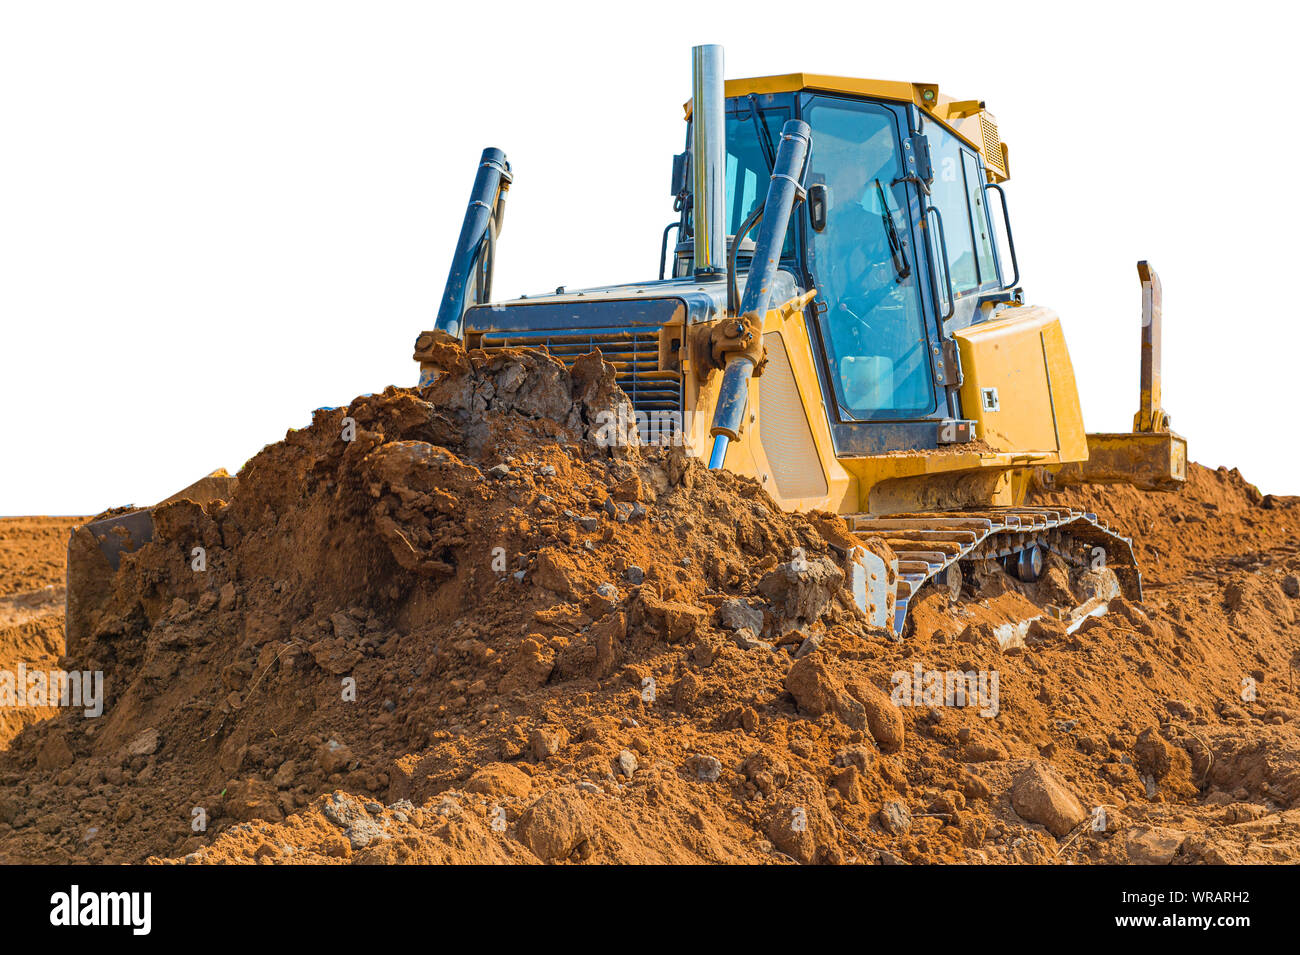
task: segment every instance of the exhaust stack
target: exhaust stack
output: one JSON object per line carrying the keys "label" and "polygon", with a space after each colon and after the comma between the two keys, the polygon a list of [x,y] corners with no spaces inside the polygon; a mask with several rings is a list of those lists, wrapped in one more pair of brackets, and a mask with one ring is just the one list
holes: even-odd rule
{"label": "exhaust stack", "polygon": [[692,141],[694,272],[697,278],[723,279],[726,275],[725,162],[725,105],[723,48],[719,45],[699,45],[692,48]]}

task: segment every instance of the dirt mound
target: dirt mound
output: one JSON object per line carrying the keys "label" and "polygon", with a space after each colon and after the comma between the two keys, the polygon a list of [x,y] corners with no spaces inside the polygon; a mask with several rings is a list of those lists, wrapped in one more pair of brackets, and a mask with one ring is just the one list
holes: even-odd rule
{"label": "dirt mound", "polygon": [[[55,666],[64,648],[63,618],[65,553],[70,530],[80,519],[49,517],[0,518],[0,672],[17,674],[20,670],[47,671]],[[25,727],[55,714],[55,708],[43,705],[31,706],[0,705],[0,748],[7,746],[12,738]]]}
{"label": "dirt mound", "polygon": [[47,585],[63,585],[65,553],[71,528],[83,519],[73,517],[0,517],[0,597],[41,589]]}
{"label": "dirt mound", "polygon": [[901,645],[868,625],[841,588],[848,533],[837,516],[781,514],[755,482],[707,469],[680,450],[607,441],[622,396],[607,365],[591,355],[572,370],[536,353],[447,353],[445,374],[425,392],[392,389],[325,412],[248,462],[231,501],[160,507],[154,541],[126,557],[86,644],[64,667],[104,671],[105,715],[95,720],[67,712],[24,729],[0,758],[0,858],[6,861],[631,862],[1201,861],[1298,858],[1300,703],[1290,681],[1300,507],[1254,494],[1236,474],[1193,467],[1187,489],[1174,495],[1080,488],[1053,497],[1089,505],[1163,556],[1142,606],[1122,600],[1072,635],[1047,615],[1018,643],[1000,644],[995,628],[1079,596],[1074,579],[1026,586],[1003,576],[969,581],[961,604],[932,588],[916,599],[914,633]]}

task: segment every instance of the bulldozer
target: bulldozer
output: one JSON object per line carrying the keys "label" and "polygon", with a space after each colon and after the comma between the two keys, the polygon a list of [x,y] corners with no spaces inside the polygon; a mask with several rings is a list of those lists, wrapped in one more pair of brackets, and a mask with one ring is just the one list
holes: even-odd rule
{"label": "bulldozer", "polygon": [[[1107,566],[1126,597],[1141,599],[1142,580],[1130,540],[1078,507],[1029,505],[1033,489],[1087,481],[1174,490],[1186,479],[1186,444],[1160,405],[1161,285],[1150,264],[1142,261],[1141,396],[1132,433],[1087,434],[1061,320],[1051,309],[1029,302],[1022,287],[1005,187],[1010,177],[1009,151],[984,101],[951,97],[931,83],[882,81],[803,73],[725,80],[723,48],[704,44],[692,49],[692,98],[685,106],[685,150],[672,158],[673,218],[662,232],[658,277],[650,280],[494,301],[491,282],[513,169],[500,148],[482,153],[435,323],[414,344],[422,386],[439,374],[437,352],[452,338],[471,350],[542,349],[566,364],[597,351],[611,365],[630,406],[626,421],[612,422],[608,440],[677,445],[719,467],[756,480],[782,509],[838,512],[861,543],[846,554],[853,599],[874,625],[903,634],[909,605],[926,585],[961,592],[964,571],[996,565],[1025,583],[1036,581],[1050,553],[1076,568]],[[117,566],[125,537],[132,548],[150,538],[149,510],[139,509],[78,528],[69,549],[69,602],[94,599],[94,579]],[[231,479],[218,476],[187,495],[227,493]]]}

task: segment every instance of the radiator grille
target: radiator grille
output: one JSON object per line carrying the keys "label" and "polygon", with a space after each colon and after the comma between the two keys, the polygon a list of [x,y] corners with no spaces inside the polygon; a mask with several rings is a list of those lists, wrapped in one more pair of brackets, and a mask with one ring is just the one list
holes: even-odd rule
{"label": "radiator grille", "polygon": [[1007,174],[997,127],[988,117],[986,113],[981,112],[980,117],[981,131],[984,144],[984,153],[986,164],[1003,175]]}
{"label": "radiator grille", "polygon": [[661,411],[680,412],[682,405],[682,385],[679,372],[659,370],[659,329],[651,327],[633,328],[599,328],[568,331],[551,330],[482,332],[477,346],[488,351],[506,348],[543,348],[570,368],[579,357],[599,349],[604,360],[614,365],[617,382],[637,411]]}

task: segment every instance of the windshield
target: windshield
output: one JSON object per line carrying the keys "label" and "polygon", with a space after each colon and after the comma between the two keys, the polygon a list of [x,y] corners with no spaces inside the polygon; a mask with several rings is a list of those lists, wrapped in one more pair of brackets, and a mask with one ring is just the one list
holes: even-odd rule
{"label": "windshield", "polygon": [[[787,109],[762,108],[760,112],[766,131],[766,144],[760,140],[752,112],[745,101],[741,99],[742,111],[728,113],[726,127],[727,166],[726,171],[727,202],[726,207],[727,236],[733,236],[752,212],[765,201],[771,175],[771,169],[765,151],[765,144],[775,152],[781,141],[781,131],[790,114]],[[793,255],[792,230],[787,231],[783,255]],[[753,241],[758,231],[756,227],[747,234],[747,239]]]}
{"label": "windshield", "polygon": [[917,276],[912,266],[905,183],[893,184],[902,175],[898,155],[898,133],[893,111],[876,104],[818,96],[812,98],[805,117],[813,130],[809,183],[824,183],[827,189],[827,226],[821,233],[810,231],[816,282],[828,309],[819,318],[831,365],[831,375],[843,417],[861,419],[918,417],[934,411],[934,393]]}

